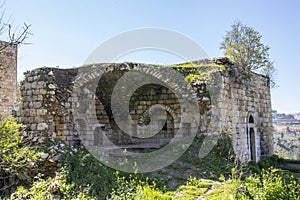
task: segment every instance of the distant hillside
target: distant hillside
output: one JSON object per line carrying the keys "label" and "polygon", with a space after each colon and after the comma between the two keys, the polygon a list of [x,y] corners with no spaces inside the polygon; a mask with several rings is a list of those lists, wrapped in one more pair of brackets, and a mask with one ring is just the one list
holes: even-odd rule
{"label": "distant hillside", "polygon": [[294,119],[300,120],[300,112],[298,113],[293,114],[293,116],[296,118]]}
{"label": "distant hillside", "polygon": [[300,113],[292,114],[277,113],[276,111],[272,111],[273,121],[273,131],[274,145],[274,149],[275,153],[282,157],[290,159],[300,160]]}

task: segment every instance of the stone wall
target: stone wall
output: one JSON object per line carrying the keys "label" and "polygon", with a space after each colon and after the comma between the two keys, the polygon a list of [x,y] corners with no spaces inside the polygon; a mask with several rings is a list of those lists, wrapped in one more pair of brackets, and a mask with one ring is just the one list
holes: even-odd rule
{"label": "stone wall", "polygon": [[51,68],[43,68],[30,71],[31,72],[24,72],[25,78],[20,84],[22,101],[19,112],[19,121],[29,125],[28,130],[29,133],[37,135],[47,133],[49,137],[59,137],[66,141],[72,141],[72,144],[78,140],[73,122],[70,114],[71,106],[71,97],[72,88],[71,83],[77,72],[77,69],[62,70]]}
{"label": "stone wall", "polygon": [[[100,64],[71,69],[43,68],[33,70],[25,74],[25,79],[21,84],[22,101],[19,118],[24,123],[29,125],[29,131],[34,134],[47,134],[51,137],[58,137],[72,144],[80,144],[79,134],[90,145],[106,145],[108,140],[118,145],[141,144],[155,144],[162,145],[168,143],[178,129],[180,124],[184,126],[187,133],[190,128],[198,128],[198,134],[218,135],[223,134],[229,134],[233,140],[233,145],[236,153],[242,161],[253,160],[257,161],[272,154],[273,152],[270,90],[268,78],[257,74],[244,72],[241,67],[225,59],[197,61],[202,65],[219,64],[225,65],[226,69],[214,72],[210,80],[193,82],[186,86],[193,89],[198,96],[192,97],[198,99],[200,123],[198,127],[191,127],[192,123],[181,123],[192,120],[193,116],[189,116],[189,108],[180,106],[181,101],[176,94],[180,88],[178,84],[172,84],[171,88],[164,87],[163,82],[169,80],[161,80],[163,84],[146,84],[134,91],[128,103],[130,116],[136,124],[145,125],[149,124],[149,108],[153,105],[162,104],[167,112],[167,121],[163,123],[160,133],[148,138],[140,138],[127,134],[116,124],[111,106],[112,93],[117,83],[124,74],[129,71],[142,71],[159,79],[160,75],[155,68],[160,67],[151,65],[127,63],[115,64]],[[86,87],[74,93],[75,82],[80,78]],[[72,107],[81,110],[85,116],[81,117],[76,116]],[[86,105],[82,102],[89,98],[95,99],[94,103]],[[80,77],[79,72],[92,71],[85,77]],[[100,131],[107,136],[107,140],[101,136]],[[187,75],[188,71],[181,71],[183,76]],[[96,90],[92,91],[91,86],[96,86]]]}
{"label": "stone wall", "polygon": [[[272,118],[271,113],[271,98],[270,93],[269,78],[255,73],[248,74],[244,72],[236,65],[235,66],[234,71],[228,71],[222,76],[221,89],[214,103],[213,103],[216,107],[216,113],[219,113],[219,130],[230,134],[232,139],[233,139],[235,152],[240,156],[241,160],[251,160],[250,146],[255,145],[256,152],[253,158],[257,161],[273,154]],[[254,134],[251,139],[250,133],[252,127]],[[249,121],[252,116],[253,122]]]}
{"label": "stone wall", "polygon": [[0,49],[2,49],[0,52],[0,115],[5,110],[7,114],[11,114],[11,111],[16,109],[17,105],[17,46],[15,45],[10,45],[9,43],[0,41]]}

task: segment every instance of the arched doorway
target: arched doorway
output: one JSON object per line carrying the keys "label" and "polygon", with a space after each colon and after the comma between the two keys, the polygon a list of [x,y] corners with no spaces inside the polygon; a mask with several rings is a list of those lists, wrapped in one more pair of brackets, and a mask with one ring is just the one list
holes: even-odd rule
{"label": "arched doorway", "polygon": [[252,115],[250,115],[248,121],[247,138],[248,147],[249,153],[249,159],[256,162],[257,158],[256,160],[256,145],[255,128],[254,119]]}

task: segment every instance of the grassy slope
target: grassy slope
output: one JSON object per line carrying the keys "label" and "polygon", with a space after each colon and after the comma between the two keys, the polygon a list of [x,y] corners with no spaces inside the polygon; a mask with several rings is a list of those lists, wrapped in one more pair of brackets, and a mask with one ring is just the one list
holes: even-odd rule
{"label": "grassy slope", "polygon": [[[25,198],[43,196],[46,194],[50,197],[54,195],[59,198],[69,199],[72,197],[86,196],[79,199],[105,199],[111,196],[115,199],[210,199],[236,199],[239,192],[245,196],[249,193],[248,189],[253,189],[254,193],[260,192],[260,194],[267,195],[273,194],[272,190],[279,185],[277,191],[294,191],[298,192],[294,187],[294,181],[289,184],[283,183],[280,177],[273,180],[274,174],[267,176],[267,185],[259,186],[260,177],[252,176],[248,182],[245,175],[242,176],[238,173],[232,172],[232,167],[242,168],[234,165],[234,157],[230,139],[223,135],[210,153],[205,157],[201,159],[198,156],[199,150],[202,144],[204,137],[197,137],[189,148],[179,159],[169,166],[158,171],[141,175],[142,174],[135,175],[123,173],[116,174],[115,171],[105,166],[98,161],[85,151],[80,151],[74,155],[69,154],[64,157],[62,162],[63,172],[57,175],[53,179],[49,178],[41,179],[33,183],[33,187],[19,190],[11,197]],[[274,157],[259,164],[252,163],[247,167],[248,177],[250,168],[253,172],[261,173],[263,167],[269,167],[279,162],[278,158]],[[58,183],[55,187],[55,191],[51,190],[53,183]],[[293,177],[299,177],[296,173]],[[268,190],[262,189],[267,186]],[[286,185],[291,185],[289,189]],[[298,180],[295,184],[299,184]],[[140,181],[144,182],[142,185]],[[263,193],[266,191],[270,193]]]}
{"label": "grassy slope", "polygon": [[184,154],[180,158],[170,165],[158,171],[146,174],[145,175],[159,182],[163,182],[167,185],[169,189],[173,190],[180,185],[184,184],[189,177],[192,177],[205,179],[218,180],[221,174],[227,177],[231,174],[231,170],[234,166],[234,158],[233,150],[231,146],[231,140],[226,136],[222,136],[219,140],[217,144],[209,154],[205,157],[201,159],[198,156],[200,148],[205,137],[196,137],[192,144]]}

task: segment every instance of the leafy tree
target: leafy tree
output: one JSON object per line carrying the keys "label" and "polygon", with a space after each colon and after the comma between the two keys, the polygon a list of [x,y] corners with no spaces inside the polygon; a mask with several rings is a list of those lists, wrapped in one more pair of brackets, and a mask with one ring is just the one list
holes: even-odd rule
{"label": "leafy tree", "polygon": [[247,26],[238,21],[231,26],[231,30],[226,32],[224,39],[220,45],[220,49],[224,51],[224,55],[233,61],[238,63],[248,72],[252,71],[260,73],[269,77],[270,79],[270,84],[272,88],[276,85],[274,79],[274,74],[276,71],[273,61],[270,60],[269,56],[269,52],[270,48],[268,45],[264,45],[261,41],[262,36],[256,31],[251,27]]}

